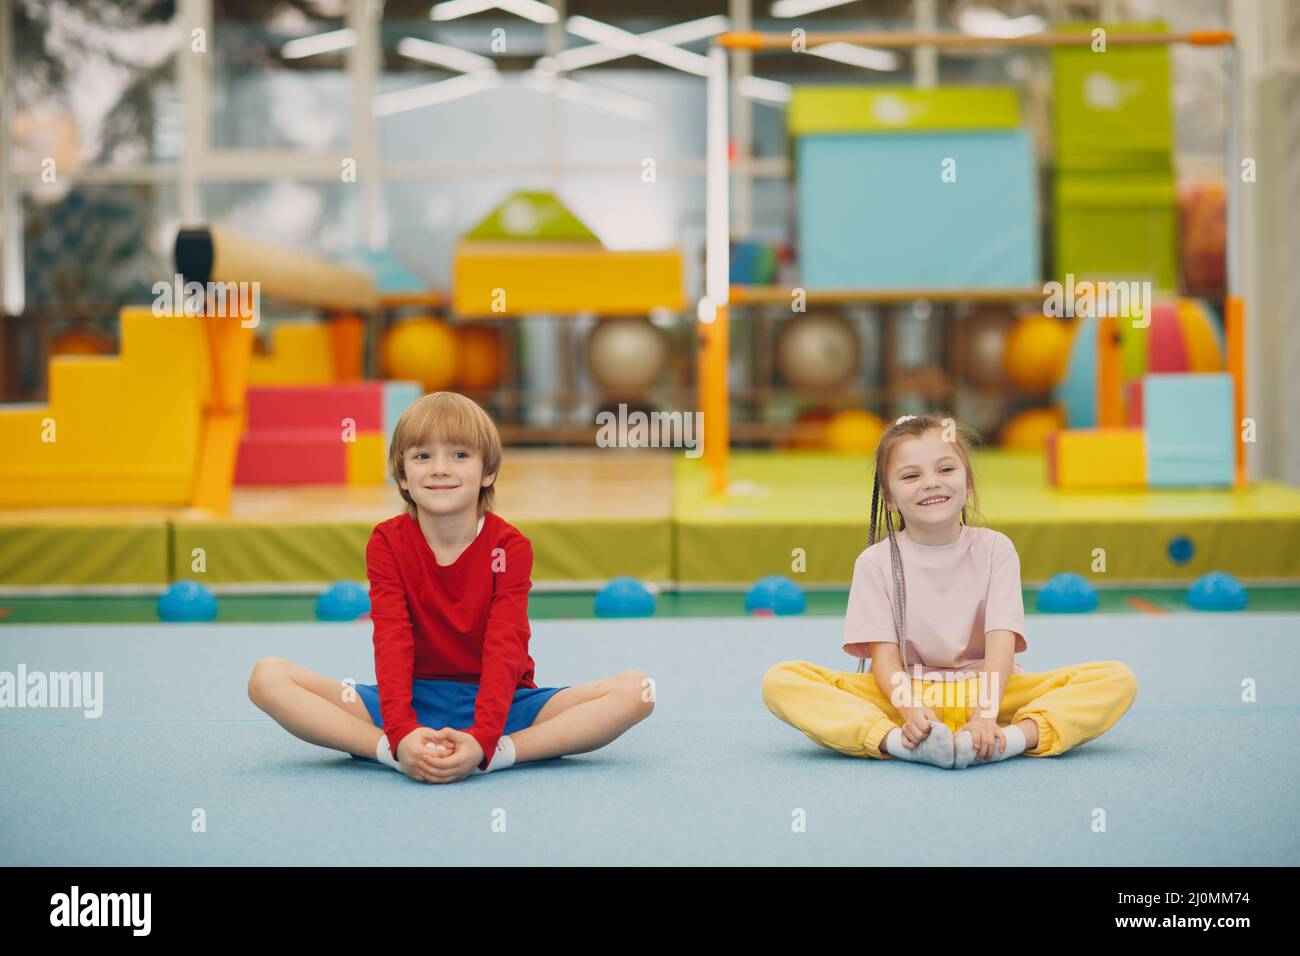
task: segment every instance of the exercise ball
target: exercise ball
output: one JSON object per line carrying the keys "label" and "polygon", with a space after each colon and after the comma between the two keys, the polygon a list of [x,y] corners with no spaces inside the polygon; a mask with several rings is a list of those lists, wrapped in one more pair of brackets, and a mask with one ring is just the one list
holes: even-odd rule
{"label": "exercise ball", "polygon": [[861,410],[848,410],[835,414],[826,427],[826,444],[831,451],[841,454],[869,455],[874,453],[886,427],[881,419],[871,413]]}
{"label": "exercise ball", "polygon": [[1187,372],[1204,373],[1225,371],[1226,347],[1220,325],[1210,307],[1200,299],[1183,298],[1176,301],[1176,315],[1183,341],[1187,362]]}
{"label": "exercise ball", "polygon": [[385,334],[382,349],[387,378],[420,382],[426,392],[446,390],[454,382],[457,356],[455,335],[447,324],[429,317],[412,317],[397,323]]}
{"label": "exercise ball", "polygon": [[857,371],[860,355],[858,336],[852,324],[844,316],[828,313],[814,313],[798,317],[784,324],[778,334],[777,351],[777,367],[783,379],[796,388],[823,388],[841,385]]}
{"label": "exercise ball", "polygon": [[497,328],[486,325],[461,325],[456,331],[456,359],[457,363],[456,382],[459,388],[467,390],[484,390],[494,388],[499,380],[501,360],[501,335]]}
{"label": "exercise ball", "polygon": [[1044,408],[1032,409],[1020,412],[1005,425],[1001,434],[1001,447],[1006,450],[1017,451],[1044,451],[1049,437],[1052,433],[1065,427],[1065,416],[1063,411],[1058,405]]}
{"label": "exercise ball", "polygon": [[[1198,299],[1183,298],[1152,302],[1148,324],[1139,328],[1123,316],[1115,321],[1121,341],[1121,364],[1124,383],[1151,373],[1202,373],[1224,371],[1226,352],[1222,331],[1217,318],[1208,305]],[[1065,408],[1067,427],[1072,428],[1091,428],[1097,425],[1097,318],[1090,316],[1075,318],[1070,331],[1071,340],[1064,375],[1054,391],[1054,401]]]}
{"label": "exercise ball", "polygon": [[113,353],[115,349],[113,338],[104,332],[92,327],[82,327],[69,330],[59,335],[52,344],[50,355],[100,355]]}
{"label": "exercise ball", "polygon": [[1071,338],[1069,327],[1060,320],[1040,314],[1030,314],[1021,318],[1012,329],[1006,341],[1003,357],[1003,369],[1012,382],[1025,391],[1036,393],[1045,393],[1063,376]]}
{"label": "exercise ball", "polygon": [[985,308],[970,313],[957,323],[955,348],[962,364],[962,376],[967,383],[979,387],[999,386],[1005,382],[1004,357],[1008,337],[1015,322],[1014,314],[1004,309]]}
{"label": "exercise ball", "polygon": [[786,446],[792,449],[822,449],[826,447],[826,432],[833,413],[826,408],[813,408],[805,410],[798,415],[794,423],[795,429]]}
{"label": "exercise ball", "polygon": [[637,395],[654,385],[662,372],[668,357],[668,347],[663,335],[647,318],[630,317],[600,320],[587,339],[587,360],[592,376],[608,393],[618,395]]}

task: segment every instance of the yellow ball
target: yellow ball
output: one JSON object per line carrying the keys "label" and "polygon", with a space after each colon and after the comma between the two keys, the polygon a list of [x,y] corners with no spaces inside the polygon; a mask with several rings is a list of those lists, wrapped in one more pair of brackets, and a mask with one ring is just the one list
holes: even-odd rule
{"label": "yellow ball", "polygon": [[826,445],[831,451],[842,454],[867,455],[873,454],[885,429],[884,423],[874,414],[860,410],[851,410],[838,413],[832,417],[826,428]]}
{"label": "yellow ball", "polygon": [[456,338],[450,327],[441,321],[427,317],[416,317],[401,321],[390,329],[384,338],[382,351],[387,378],[416,381],[428,392],[439,391],[449,388],[455,379],[456,363]]}
{"label": "yellow ball", "polygon": [[1071,338],[1071,331],[1066,324],[1056,319],[1039,314],[1032,314],[1020,319],[1008,337],[1003,355],[1004,368],[1011,381],[1024,390],[1035,393],[1045,393],[1058,382],[1065,369]]}
{"label": "yellow ball", "polygon": [[1065,427],[1065,416],[1060,406],[1053,406],[1045,408],[1031,409],[1019,413],[1005,425],[1000,436],[1003,449],[1017,451],[1041,451],[1045,450],[1048,437],[1054,432]]}

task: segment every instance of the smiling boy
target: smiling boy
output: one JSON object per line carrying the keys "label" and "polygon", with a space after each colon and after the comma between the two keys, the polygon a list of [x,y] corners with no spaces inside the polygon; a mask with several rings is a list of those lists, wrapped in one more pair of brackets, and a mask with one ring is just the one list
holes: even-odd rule
{"label": "smiling boy", "polygon": [[535,684],[527,609],[533,561],[531,542],[492,510],[503,451],[495,424],[477,404],[453,392],[426,394],[406,410],[394,430],[388,465],[406,504],[406,511],[375,526],[366,550],[377,684],[352,687],[275,657],[259,660],[249,680],[249,698],[294,735],[310,742],[385,763],[424,783],[447,783],[516,764],[602,748],[654,710],[649,681],[636,670],[572,687],[540,688]]}

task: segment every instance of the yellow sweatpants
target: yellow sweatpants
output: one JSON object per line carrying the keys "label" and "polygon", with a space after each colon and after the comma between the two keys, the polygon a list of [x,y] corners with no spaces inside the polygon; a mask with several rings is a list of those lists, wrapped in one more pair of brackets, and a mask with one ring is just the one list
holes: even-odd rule
{"label": "yellow sweatpants", "polygon": [[[789,661],[775,665],[762,678],[763,700],[772,713],[817,743],[849,755],[891,759],[879,746],[891,729],[904,723],[901,715],[877,685],[873,674],[838,671],[803,661]],[[997,721],[1001,728],[1028,718],[1038,724],[1038,744],[1024,753],[1030,756],[1055,756],[1104,733],[1126,712],[1137,694],[1137,680],[1131,669],[1119,660],[1077,664],[1041,673],[1012,673],[1001,699]],[[918,705],[931,706],[941,721],[956,733],[980,707],[978,679],[948,682],[912,680],[912,688]]]}

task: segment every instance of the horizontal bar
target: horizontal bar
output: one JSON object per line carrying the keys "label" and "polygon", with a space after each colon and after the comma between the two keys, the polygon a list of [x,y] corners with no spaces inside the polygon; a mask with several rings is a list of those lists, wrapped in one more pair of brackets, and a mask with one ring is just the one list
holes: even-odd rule
{"label": "horizontal bar", "polygon": [[[829,43],[846,43],[875,47],[900,49],[925,46],[957,48],[1088,46],[1093,42],[1091,32],[1067,33],[1040,33],[1017,37],[994,37],[951,33],[856,32],[809,32],[800,39],[804,49]],[[1183,43],[1205,46],[1231,45],[1236,41],[1232,31],[1197,30],[1178,33],[1159,32],[1141,33],[1125,33],[1107,30],[1106,45],[1166,45]],[[732,50],[755,52],[792,52],[792,34],[784,32],[771,33],[734,31],[718,35],[713,42]]]}
{"label": "horizontal bar", "polygon": [[[974,301],[989,302],[1042,300],[1045,294],[1041,287],[1023,288],[859,289],[804,290],[807,303],[829,304],[870,303],[893,303],[917,300],[944,301]],[[797,286],[747,286],[731,285],[729,301],[733,304],[789,303]]]}

